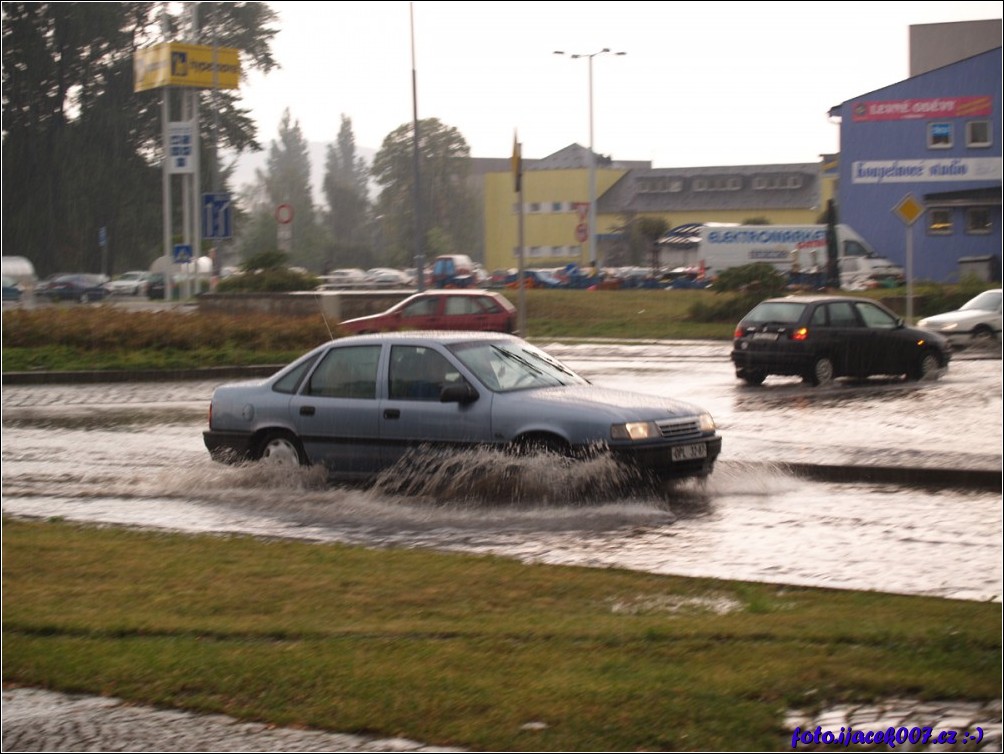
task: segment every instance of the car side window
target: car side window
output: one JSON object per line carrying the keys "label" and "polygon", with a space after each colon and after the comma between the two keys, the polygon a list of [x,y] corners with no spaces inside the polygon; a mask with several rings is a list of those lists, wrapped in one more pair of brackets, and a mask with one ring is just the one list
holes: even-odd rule
{"label": "car side window", "polygon": [[858,327],[859,323],[850,302],[835,302],[828,305],[830,327],[841,328]]}
{"label": "car side window", "polygon": [[389,374],[389,398],[395,400],[409,400],[438,401],[444,386],[458,382],[461,378],[459,372],[443,355],[432,349],[420,346],[394,346],[391,351]]}
{"label": "car side window", "polygon": [[340,398],[376,399],[376,389],[377,369],[381,347],[375,346],[332,347],[324,356],[310,377],[305,391],[307,395]]}
{"label": "car side window", "polygon": [[277,392],[292,394],[296,392],[305,375],[310,369],[316,361],[316,357],[308,360],[296,367],[273,384],[273,390]]}
{"label": "car side window", "polygon": [[811,317],[810,324],[817,327],[825,327],[827,324],[826,307],[822,306],[817,306],[813,312]]}
{"label": "car side window", "polygon": [[477,297],[477,303],[484,312],[491,313],[499,312],[500,308],[497,302],[490,298],[485,296]]}
{"label": "car side window", "polygon": [[427,297],[416,301],[405,307],[402,311],[402,317],[411,317],[430,316],[437,313],[438,303],[438,297]]}
{"label": "car side window", "polygon": [[897,325],[897,320],[887,312],[875,305],[868,303],[858,303],[856,307],[867,327],[878,329],[894,329]]}
{"label": "car side window", "polygon": [[464,315],[478,312],[473,305],[473,300],[465,296],[450,296],[446,298],[445,315]]}

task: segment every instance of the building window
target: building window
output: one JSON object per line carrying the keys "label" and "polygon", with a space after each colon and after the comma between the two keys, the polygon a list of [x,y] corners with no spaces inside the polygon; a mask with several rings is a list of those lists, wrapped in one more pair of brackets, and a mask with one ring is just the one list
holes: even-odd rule
{"label": "building window", "polygon": [[703,178],[694,178],[692,185],[692,190],[695,192],[702,192],[708,190],[708,181]]}
{"label": "building window", "polygon": [[951,209],[943,208],[932,208],[927,212],[928,220],[928,225],[927,232],[931,235],[950,235],[952,232],[952,213]]}
{"label": "building window", "polygon": [[991,144],[991,133],[989,121],[970,121],[966,123],[966,143],[968,147],[989,147]]}
{"label": "building window", "polygon": [[983,235],[990,234],[992,229],[992,223],[991,214],[988,208],[980,207],[966,209],[966,234]]}
{"label": "building window", "polygon": [[541,203],[529,203],[529,213],[537,213],[541,212]]}
{"label": "building window", "polygon": [[[800,189],[803,185],[803,177],[800,175],[783,175],[763,176],[755,176],[752,180],[752,188],[757,191],[768,190],[795,190]],[[741,188],[741,184],[736,186],[736,190]]]}
{"label": "building window", "polygon": [[933,122],[928,125],[928,147],[932,149],[947,149],[953,147],[953,139],[952,124],[944,122]]}
{"label": "building window", "polygon": [[564,202],[553,202],[551,206],[552,212],[559,213],[564,211]]}

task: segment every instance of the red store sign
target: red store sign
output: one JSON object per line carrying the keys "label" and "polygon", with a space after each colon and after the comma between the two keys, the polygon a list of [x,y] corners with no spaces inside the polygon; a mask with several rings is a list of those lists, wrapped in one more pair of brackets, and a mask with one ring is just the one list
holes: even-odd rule
{"label": "red store sign", "polygon": [[953,97],[921,99],[911,99],[884,101],[863,101],[854,103],[852,109],[853,122],[969,117],[990,115],[992,111],[992,96]]}

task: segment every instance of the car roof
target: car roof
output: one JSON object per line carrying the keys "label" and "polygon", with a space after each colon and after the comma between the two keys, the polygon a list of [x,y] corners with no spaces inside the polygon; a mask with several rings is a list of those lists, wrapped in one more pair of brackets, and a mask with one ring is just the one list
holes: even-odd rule
{"label": "car roof", "polygon": [[502,333],[482,331],[417,331],[388,332],[348,336],[328,342],[340,344],[350,343],[357,344],[370,344],[391,342],[424,343],[436,343],[446,345],[450,345],[463,342],[480,341],[501,341],[524,342],[519,337]]}
{"label": "car roof", "polygon": [[765,299],[762,303],[772,303],[781,302],[802,303],[806,304],[810,303],[848,301],[864,301],[876,303],[874,299],[863,297],[823,294],[814,295],[810,294],[797,295]]}
{"label": "car roof", "polygon": [[496,292],[483,289],[433,289],[420,292],[413,295],[420,296],[441,295],[460,296],[493,295],[501,295]]}

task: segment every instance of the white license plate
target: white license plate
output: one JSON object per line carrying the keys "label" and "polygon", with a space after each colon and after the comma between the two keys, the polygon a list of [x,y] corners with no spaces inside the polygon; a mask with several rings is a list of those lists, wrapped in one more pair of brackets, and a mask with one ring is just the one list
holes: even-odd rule
{"label": "white license plate", "polygon": [[701,459],[707,457],[707,447],[704,443],[692,444],[671,447],[671,456],[673,461],[682,461],[696,459]]}
{"label": "white license plate", "polygon": [[762,332],[758,332],[753,334],[752,339],[755,341],[775,341],[779,338],[777,333]]}

